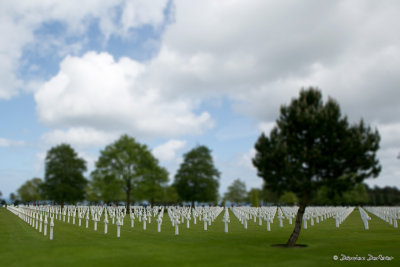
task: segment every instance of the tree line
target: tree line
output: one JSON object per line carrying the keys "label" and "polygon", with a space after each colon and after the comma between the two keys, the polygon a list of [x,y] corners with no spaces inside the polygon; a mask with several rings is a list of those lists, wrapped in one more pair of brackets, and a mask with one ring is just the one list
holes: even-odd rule
{"label": "tree line", "polygon": [[[324,187],[319,191],[311,202],[312,205],[361,205],[384,206],[400,206],[400,188],[387,186],[383,187],[374,186],[370,187],[366,184],[357,184],[354,188],[345,192],[341,195],[336,195],[332,198],[328,196]],[[239,179],[235,179],[228,187],[221,200],[221,204],[224,205],[228,202],[232,205],[245,205],[250,204],[256,207],[260,205],[294,205],[298,203],[298,199],[294,193],[287,191],[280,195],[265,188],[252,188],[247,191],[245,182]],[[117,182],[106,178],[103,182],[96,179],[88,182],[85,199],[91,202],[96,202],[115,203],[124,200],[124,196],[122,191]],[[39,178],[34,178],[27,181],[17,190],[17,194],[12,193],[10,199],[13,201],[27,203],[40,201],[45,199],[43,191],[43,180]],[[179,203],[181,199],[173,185],[164,184],[160,187],[154,183],[150,195],[156,196],[152,200],[160,203],[173,204]],[[134,198],[138,201],[146,199],[146,190]],[[0,191],[0,203],[5,204],[5,200],[1,198],[2,195]],[[94,188],[102,191],[96,194],[93,192]],[[140,191],[139,187],[136,191]]]}
{"label": "tree line", "polygon": [[79,157],[76,151],[68,144],[61,144],[50,149],[47,153],[45,161],[45,179],[34,178],[24,183],[17,191],[11,200],[25,202],[36,202],[48,200],[61,205],[86,200],[93,203],[113,203],[124,202],[128,206],[132,203],[143,201],[148,201],[151,206],[156,203],[171,204],[183,201],[192,203],[199,202],[217,203],[220,172],[215,168],[211,154],[211,150],[205,146],[200,145],[187,152],[174,178],[172,185],[168,185],[169,179],[169,172],[159,164],[158,160],[154,157],[146,145],[138,143],[134,138],[123,134],[120,138],[100,151],[100,155],[95,164],[95,168],[90,174],[88,179],[83,175],[87,170],[87,163],[83,158]]}
{"label": "tree line", "polygon": [[[361,183],[356,185],[352,188],[340,194],[336,194],[332,197],[328,195],[326,188],[322,188],[318,191],[310,202],[313,205],[317,206],[360,205],[383,206],[400,206],[400,188],[387,186],[383,187],[373,186],[375,187],[369,187],[366,183]],[[247,191],[245,183],[239,179],[235,179],[228,188],[223,197],[224,202],[230,201],[234,205],[245,205],[251,203],[254,207],[253,203],[258,203],[261,205],[293,205],[298,204],[298,199],[295,193],[289,191],[285,191],[280,195],[266,188],[252,188]]]}

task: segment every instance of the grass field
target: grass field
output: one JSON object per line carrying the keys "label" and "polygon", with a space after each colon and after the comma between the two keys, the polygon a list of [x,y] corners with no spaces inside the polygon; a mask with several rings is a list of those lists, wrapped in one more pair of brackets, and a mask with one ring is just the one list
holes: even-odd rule
{"label": "grass field", "polygon": [[[155,221],[147,225],[145,232],[137,221],[134,228],[130,228],[130,221],[127,215],[119,240],[116,236],[116,225],[109,224],[109,233],[105,236],[103,223],[99,223],[97,233],[93,229],[93,222],[90,222],[88,229],[56,220],[54,231],[54,240],[51,241],[29,225],[4,208],[0,208],[0,267],[23,266],[141,266],[302,266],[336,266],[340,265],[355,266],[400,266],[400,231],[377,217],[371,214],[370,229],[365,231],[358,211],[354,211],[337,230],[333,219],[329,219],[302,230],[297,244],[307,244],[306,248],[295,248],[291,249],[274,247],[272,245],[286,242],[293,228],[286,220],[283,228],[279,228],[279,222],[276,218],[271,226],[271,232],[267,232],[265,222],[262,227],[250,220],[246,231],[232,213],[228,233],[224,233],[224,225],[222,221],[222,213],[205,232],[202,223],[195,225],[191,224],[190,229],[186,229],[186,223],[179,226],[180,235],[176,236],[167,215],[165,214],[161,233],[157,233],[157,226]],[[362,256],[368,258],[368,254],[375,256],[381,255],[395,257],[390,261],[340,261],[341,254],[348,256]],[[339,256],[338,260],[333,260],[334,255]]]}

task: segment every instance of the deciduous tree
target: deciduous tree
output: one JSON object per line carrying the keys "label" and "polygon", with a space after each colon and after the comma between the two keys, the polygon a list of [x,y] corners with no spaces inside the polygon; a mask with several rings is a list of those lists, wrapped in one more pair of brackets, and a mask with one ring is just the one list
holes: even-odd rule
{"label": "deciduous tree", "polygon": [[[109,186],[120,185],[125,193],[127,209],[129,209],[132,198],[132,194],[135,190],[139,190],[138,185],[143,182],[149,177],[155,173],[155,168],[157,161],[146,146],[137,142],[134,138],[127,135],[122,135],[118,140],[108,146],[100,152],[100,156],[96,164],[96,170],[92,173],[95,179],[103,180],[110,179]],[[142,192],[136,191],[135,200],[139,200],[142,196]],[[117,188],[112,187],[117,191],[113,191],[118,193]]]}
{"label": "deciduous tree", "polygon": [[223,199],[226,200],[230,201],[234,203],[240,203],[245,201],[247,196],[246,186],[244,182],[239,179],[237,179],[232,182],[232,183],[228,188],[226,193],[224,195]]}
{"label": "deciduous tree", "polygon": [[152,207],[155,202],[159,202],[163,200],[169,178],[168,177],[168,171],[164,168],[159,165],[158,160],[152,157],[149,162],[147,167],[138,186],[138,190],[142,196],[142,198],[148,200]]}
{"label": "deciduous tree", "polygon": [[283,203],[287,205],[292,205],[298,202],[298,200],[296,196],[297,195],[292,192],[287,191],[283,193],[279,200],[279,202]]}
{"label": "deciduous tree", "polygon": [[94,202],[98,202],[103,201],[106,203],[113,203],[121,201],[124,199],[124,193],[122,183],[123,182],[112,175],[102,175],[96,170],[92,172],[91,177],[88,188],[88,200]]}
{"label": "deciduous tree", "polygon": [[19,197],[22,202],[31,202],[31,201],[35,202],[43,199],[43,180],[39,178],[33,178],[33,179],[26,181],[17,191]]}

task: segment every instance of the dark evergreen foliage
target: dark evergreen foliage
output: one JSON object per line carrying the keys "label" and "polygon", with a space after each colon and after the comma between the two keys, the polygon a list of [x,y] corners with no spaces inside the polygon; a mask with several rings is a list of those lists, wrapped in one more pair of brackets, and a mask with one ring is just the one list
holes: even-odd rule
{"label": "dark evergreen foliage", "polygon": [[186,201],[190,201],[193,205],[195,201],[202,202],[216,202],[218,198],[218,192],[220,172],[215,168],[211,154],[211,150],[204,146],[198,146],[193,149],[184,155],[184,160],[177,172],[175,176],[174,185],[181,200]]}
{"label": "dark evergreen foliage", "polygon": [[[338,103],[330,97],[324,105],[321,92],[313,87],[300,92],[299,98],[293,99],[289,105],[280,107],[280,115],[268,137],[263,133],[259,138],[255,146],[256,154],[253,163],[258,171],[258,175],[264,179],[265,185],[270,191],[281,193],[285,191],[291,191],[297,195],[300,206],[298,216],[302,216],[306,206],[311,202],[320,188],[326,187],[331,195],[344,192],[358,184],[368,177],[375,177],[380,173],[381,167],[376,157],[376,153],[379,147],[380,136],[377,130],[373,131],[361,120],[358,124],[350,125],[346,116],[342,116]],[[296,241],[301,227],[296,224],[294,233],[288,242],[287,246],[293,246]]]}
{"label": "dark evergreen foliage", "polygon": [[366,185],[366,189],[369,196],[369,200],[368,204],[370,205],[379,206],[399,206],[400,204],[400,190],[396,187],[384,186],[386,187],[381,188],[376,186],[372,188],[367,187]]}
{"label": "dark evergreen foliage", "polygon": [[85,199],[85,192],[87,181],[84,176],[84,172],[86,171],[86,163],[84,159],[80,158],[71,146],[67,144],[62,144],[50,149],[47,153],[45,161],[45,178],[43,186],[43,190],[45,195],[48,200],[52,200],[62,205],[66,202],[73,202]]}

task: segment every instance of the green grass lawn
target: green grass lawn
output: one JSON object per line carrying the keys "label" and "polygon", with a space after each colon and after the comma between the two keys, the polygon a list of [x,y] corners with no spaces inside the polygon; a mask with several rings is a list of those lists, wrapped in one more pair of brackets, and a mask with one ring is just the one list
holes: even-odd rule
{"label": "green grass lawn", "polygon": [[[19,266],[169,266],[335,266],[341,265],[358,266],[400,266],[400,231],[377,217],[371,214],[370,229],[365,231],[358,210],[354,211],[337,230],[333,219],[329,219],[302,230],[297,244],[309,245],[304,248],[281,248],[271,246],[286,242],[293,228],[286,220],[283,228],[279,228],[279,222],[276,217],[271,227],[271,232],[267,232],[265,221],[261,227],[250,220],[246,231],[232,213],[228,233],[224,233],[224,225],[222,221],[223,212],[205,232],[202,222],[195,225],[191,224],[190,229],[186,229],[186,224],[181,224],[179,228],[180,233],[177,237],[166,213],[165,214],[161,233],[157,233],[157,225],[154,219],[145,232],[136,219],[134,229],[130,228],[130,219],[126,216],[120,239],[116,237],[116,226],[109,223],[108,232],[105,236],[103,223],[99,223],[97,232],[93,230],[93,222],[89,223],[89,229],[84,228],[84,220],[81,226],[70,224],[55,220],[54,239],[51,241],[29,225],[4,208],[0,208],[0,267]],[[391,261],[372,262],[364,261],[340,261],[341,253],[350,256],[363,256],[368,258],[368,254],[390,256],[395,258]],[[333,255],[339,255],[339,260],[333,260]]]}

